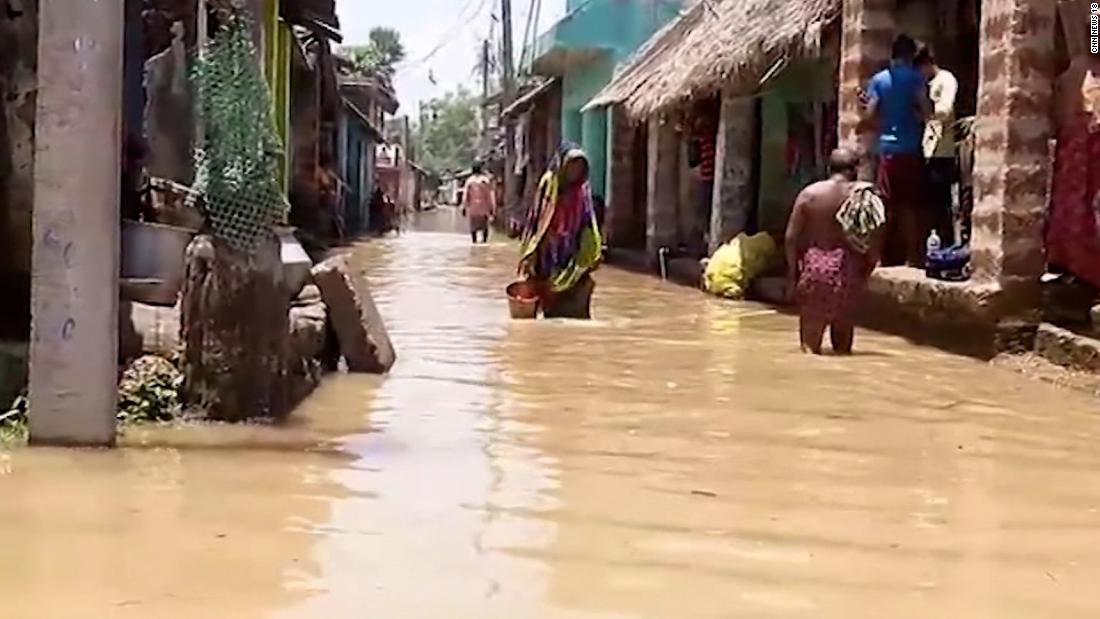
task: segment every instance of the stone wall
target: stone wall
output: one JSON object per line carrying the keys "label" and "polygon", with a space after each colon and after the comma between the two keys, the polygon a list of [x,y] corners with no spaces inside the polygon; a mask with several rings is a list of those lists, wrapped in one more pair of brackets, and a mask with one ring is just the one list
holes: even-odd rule
{"label": "stone wall", "polygon": [[758,121],[754,99],[750,97],[738,97],[725,92],[722,97],[718,130],[714,190],[711,213],[709,251],[713,251],[747,228],[751,209],[755,206],[756,191],[754,185],[753,165],[755,154],[753,129]]}
{"label": "stone wall", "polygon": [[195,414],[223,421],[240,421],[253,418],[282,418],[291,411],[290,385],[286,380],[290,355],[289,301],[287,297],[279,243],[274,237],[264,242],[252,253],[240,252],[207,235],[199,235],[189,246],[187,252],[187,273],[181,297],[181,330],[184,352],[181,366],[185,379],[183,390],[185,406]]}
{"label": "stone wall", "polygon": [[[858,94],[872,75],[889,61],[891,43],[894,36],[894,16],[895,0],[843,0],[841,49],[838,103],[839,112],[838,125],[838,140],[840,144],[858,146],[862,153],[867,153],[874,139],[874,127],[869,123],[861,121]],[[870,158],[865,158],[862,176],[869,179],[871,173]]]}
{"label": "stone wall", "polygon": [[679,196],[679,183],[680,167],[679,163],[680,137],[673,122],[668,119],[659,116],[649,119],[647,165],[647,216],[646,249],[650,259],[655,261],[659,248],[666,247],[674,249],[677,241],[677,220]]}
{"label": "stone wall", "polygon": [[975,201],[972,247],[975,284],[1001,287],[1005,295],[1005,313],[1034,312],[1039,302],[1038,279],[1045,267],[1042,231],[1049,195],[1050,158],[1049,141],[1053,136],[1050,115],[1053,80],[1055,4],[1046,0],[986,0],[983,5],[981,78],[977,122],[978,139],[975,167]]}
{"label": "stone wall", "polygon": [[610,124],[609,141],[609,174],[607,206],[604,231],[606,242],[611,246],[623,246],[630,243],[629,236],[635,225],[634,218],[636,200],[644,199],[644,196],[636,196],[634,189],[634,177],[636,170],[634,158],[636,146],[635,141],[638,133],[622,105],[613,105],[609,111]]}

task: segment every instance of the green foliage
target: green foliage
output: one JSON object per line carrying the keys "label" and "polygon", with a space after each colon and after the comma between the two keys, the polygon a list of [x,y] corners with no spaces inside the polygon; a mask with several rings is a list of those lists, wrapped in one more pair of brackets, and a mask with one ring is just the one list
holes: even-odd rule
{"label": "green foliage", "polygon": [[0,413],[0,445],[26,442],[28,434],[28,421],[27,416],[28,404],[26,394],[17,396],[6,412]]}
{"label": "green foliage", "polygon": [[381,64],[381,56],[373,46],[369,45],[347,46],[341,48],[339,53],[353,64],[356,70],[361,73],[368,74],[378,71]]}
{"label": "green foliage", "polygon": [[182,407],[179,394],[183,381],[183,376],[171,362],[159,356],[146,356],[138,359],[124,372],[119,387],[118,420],[123,423],[166,422],[176,419],[179,415]]}
{"label": "green foliage", "polygon": [[380,56],[384,64],[392,67],[406,58],[406,51],[401,40],[400,33],[394,29],[382,27],[374,27],[369,34],[370,44]]}
{"label": "green foliage", "polygon": [[[124,373],[119,384],[117,420],[123,424],[169,422],[178,418],[182,410],[180,391],[184,378],[172,361],[158,356],[145,356],[134,361]],[[6,412],[0,413],[0,445],[16,445],[26,442],[28,435],[28,398],[25,391],[11,403]]]}
{"label": "green foliage", "polygon": [[449,171],[458,171],[470,167],[476,156],[480,126],[478,117],[479,99],[466,90],[462,88],[430,102],[431,112],[427,113],[421,126],[417,127],[415,139],[419,154],[419,163],[433,173],[439,174]]}
{"label": "green foliage", "polygon": [[400,37],[400,33],[391,28],[377,27],[370,31],[368,44],[344,47],[341,51],[342,55],[353,63],[357,71],[367,74],[380,73],[392,78],[396,69],[396,65],[406,58],[406,51]]}

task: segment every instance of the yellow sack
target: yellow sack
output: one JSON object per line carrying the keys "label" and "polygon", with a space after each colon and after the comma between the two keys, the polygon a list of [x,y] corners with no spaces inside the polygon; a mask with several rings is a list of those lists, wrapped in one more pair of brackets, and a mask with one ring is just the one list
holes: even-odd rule
{"label": "yellow sack", "polygon": [[778,254],[778,247],[770,235],[764,232],[750,236],[740,234],[716,250],[707,264],[703,277],[703,287],[708,293],[731,299],[743,299],[751,281],[766,271]]}

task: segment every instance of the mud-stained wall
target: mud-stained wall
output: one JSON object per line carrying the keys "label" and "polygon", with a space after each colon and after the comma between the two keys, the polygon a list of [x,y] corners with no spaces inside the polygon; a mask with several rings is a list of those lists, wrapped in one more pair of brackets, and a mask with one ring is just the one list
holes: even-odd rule
{"label": "mud-stained wall", "polygon": [[5,291],[5,302],[0,305],[0,337],[25,336],[29,326],[29,278],[31,255],[31,217],[33,202],[33,166],[37,47],[37,0],[0,0],[0,244],[0,285]]}

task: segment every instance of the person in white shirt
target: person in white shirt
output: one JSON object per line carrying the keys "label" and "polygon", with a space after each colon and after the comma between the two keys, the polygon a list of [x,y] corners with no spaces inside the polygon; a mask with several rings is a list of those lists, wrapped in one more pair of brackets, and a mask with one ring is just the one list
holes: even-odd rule
{"label": "person in white shirt", "polygon": [[959,181],[959,173],[955,135],[955,105],[958,92],[958,80],[950,71],[938,66],[930,48],[922,45],[913,63],[928,81],[929,95],[933,107],[932,114],[926,123],[922,146],[927,163],[929,180],[930,222],[947,247],[955,244],[955,219],[953,211],[952,186]]}

